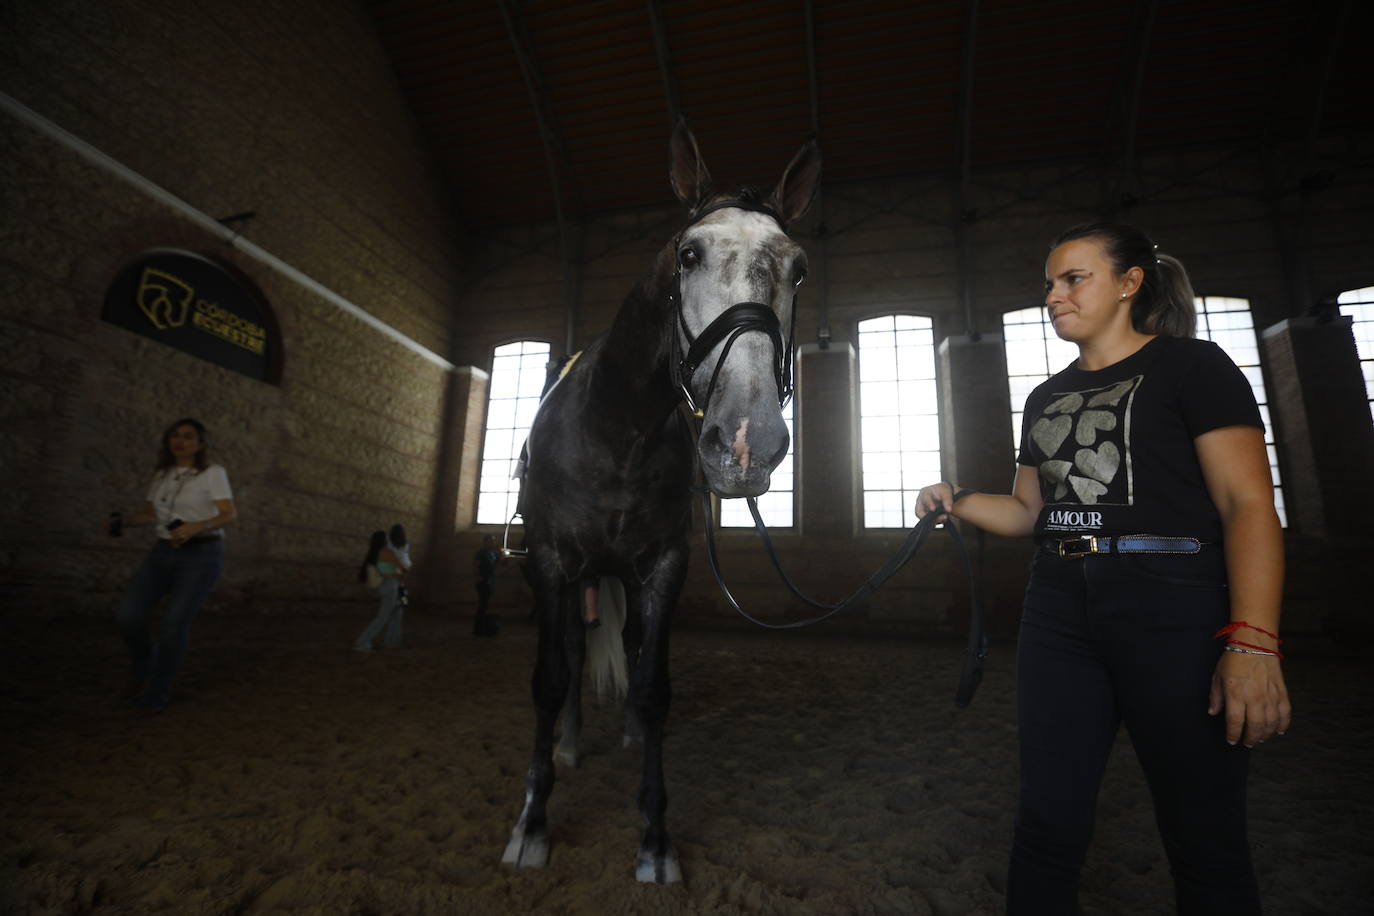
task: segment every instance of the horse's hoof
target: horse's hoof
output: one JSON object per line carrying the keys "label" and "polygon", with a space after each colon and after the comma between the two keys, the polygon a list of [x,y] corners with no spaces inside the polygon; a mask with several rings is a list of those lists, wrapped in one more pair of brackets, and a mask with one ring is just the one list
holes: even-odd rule
{"label": "horse's hoof", "polygon": [[519,868],[534,868],[546,866],[549,860],[550,843],[547,831],[534,834],[524,833],[519,827],[513,833],[502,855],[502,863]]}
{"label": "horse's hoof", "polygon": [[682,877],[680,866],[675,850],[669,845],[662,855],[641,849],[636,866],[636,880],[642,883],[649,883],[663,885],[681,883]]}
{"label": "horse's hoof", "polygon": [[575,769],[579,767],[580,759],[578,752],[574,749],[567,749],[560,746],[555,749],[554,755],[556,762],[567,767]]}

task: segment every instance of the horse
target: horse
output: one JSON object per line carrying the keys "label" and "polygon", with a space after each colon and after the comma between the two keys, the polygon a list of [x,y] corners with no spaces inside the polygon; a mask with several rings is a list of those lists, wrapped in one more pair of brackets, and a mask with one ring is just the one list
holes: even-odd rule
{"label": "horse", "polygon": [[[812,137],[803,144],[767,197],[757,190],[717,193],[691,130],[679,120],[670,143],[670,184],[689,216],[623,301],[608,331],[585,348],[546,393],[530,430],[519,502],[524,521],[525,573],[533,591],[538,624],[537,655],[532,680],[536,725],[523,806],[501,860],[518,868],[546,866],[552,846],[546,808],[555,780],[554,724],[564,709],[558,762],[576,767],[581,724],[580,684],[589,635],[610,634],[622,645],[605,649],[626,687],[624,744],[643,743],[642,771],[637,800],[644,825],[634,873],[640,883],[670,884],[682,881],[681,865],[665,825],[667,798],[663,772],[663,737],[671,696],[668,649],[671,616],[684,582],[688,559],[693,484],[698,463],[707,486],[722,498],[756,496],[767,491],[771,473],[788,451],[789,435],[781,412],[791,391],[796,289],[806,274],[806,255],[785,228],[808,210],[820,183],[820,150]],[[624,619],[600,617],[609,592],[622,599]],[[701,420],[693,438],[682,403]]]}

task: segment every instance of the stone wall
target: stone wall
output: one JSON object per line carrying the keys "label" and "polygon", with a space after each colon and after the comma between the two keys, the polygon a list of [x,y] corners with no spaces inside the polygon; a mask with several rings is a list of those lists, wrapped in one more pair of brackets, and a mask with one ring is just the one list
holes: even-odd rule
{"label": "stone wall", "polygon": [[[6,4],[0,34],[0,91],[211,218],[254,210],[242,237],[366,311],[418,346],[407,347],[217,235],[28,122],[0,111],[0,387],[0,485],[3,489],[0,580],[7,612],[103,612],[114,602],[148,539],[144,530],[115,541],[102,533],[108,511],[141,506],[161,430],[177,416],[195,415],[211,428],[214,454],[228,469],[241,518],[229,532],[227,572],[209,607],[261,613],[358,613],[370,599],[353,579],[371,530],[405,523],[426,564],[447,409],[451,314],[462,285],[456,264],[461,238],[364,9],[327,0],[241,3],[19,0]],[[191,249],[223,258],[258,286],[276,315],[283,358],[280,385],[255,381],[99,320],[104,290],[125,262],[154,245]]]}

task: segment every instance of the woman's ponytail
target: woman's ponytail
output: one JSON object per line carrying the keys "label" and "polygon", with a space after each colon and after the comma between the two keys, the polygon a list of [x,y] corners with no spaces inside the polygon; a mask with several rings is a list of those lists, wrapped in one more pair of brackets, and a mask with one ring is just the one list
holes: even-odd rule
{"label": "woman's ponytail", "polygon": [[369,566],[376,564],[381,550],[386,546],[387,534],[382,531],[376,531],[371,535],[368,552],[358,571],[358,581],[366,583],[367,579],[367,570]]}
{"label": "woman's ponytail", "polygon": [[1144,333],[1175,337],[1194,337],[1196,332],[1196,313],[1193,290],[1185,268],[1179,260],[1167,254],[1158,254],[1154,271],[1146,271],[1147,284],[1143,284],[1132,305],[1132,322],[1136,330]]}

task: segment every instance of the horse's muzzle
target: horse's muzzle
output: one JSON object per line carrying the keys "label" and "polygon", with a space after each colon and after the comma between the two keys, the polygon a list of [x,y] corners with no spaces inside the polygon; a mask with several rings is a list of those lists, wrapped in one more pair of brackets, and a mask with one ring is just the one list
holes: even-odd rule
{"label": "horse's muzzle", "polygon": [[749,418],[739,417],[733,431],[708,423],[698,444],[701,465],[708,487],[719,496],[728,498],[758,496],[768,491],[772,471],[785,457],[789,442],[788,432],[779,415],[775,423],[765,423],[763,431],[753,427]]}

